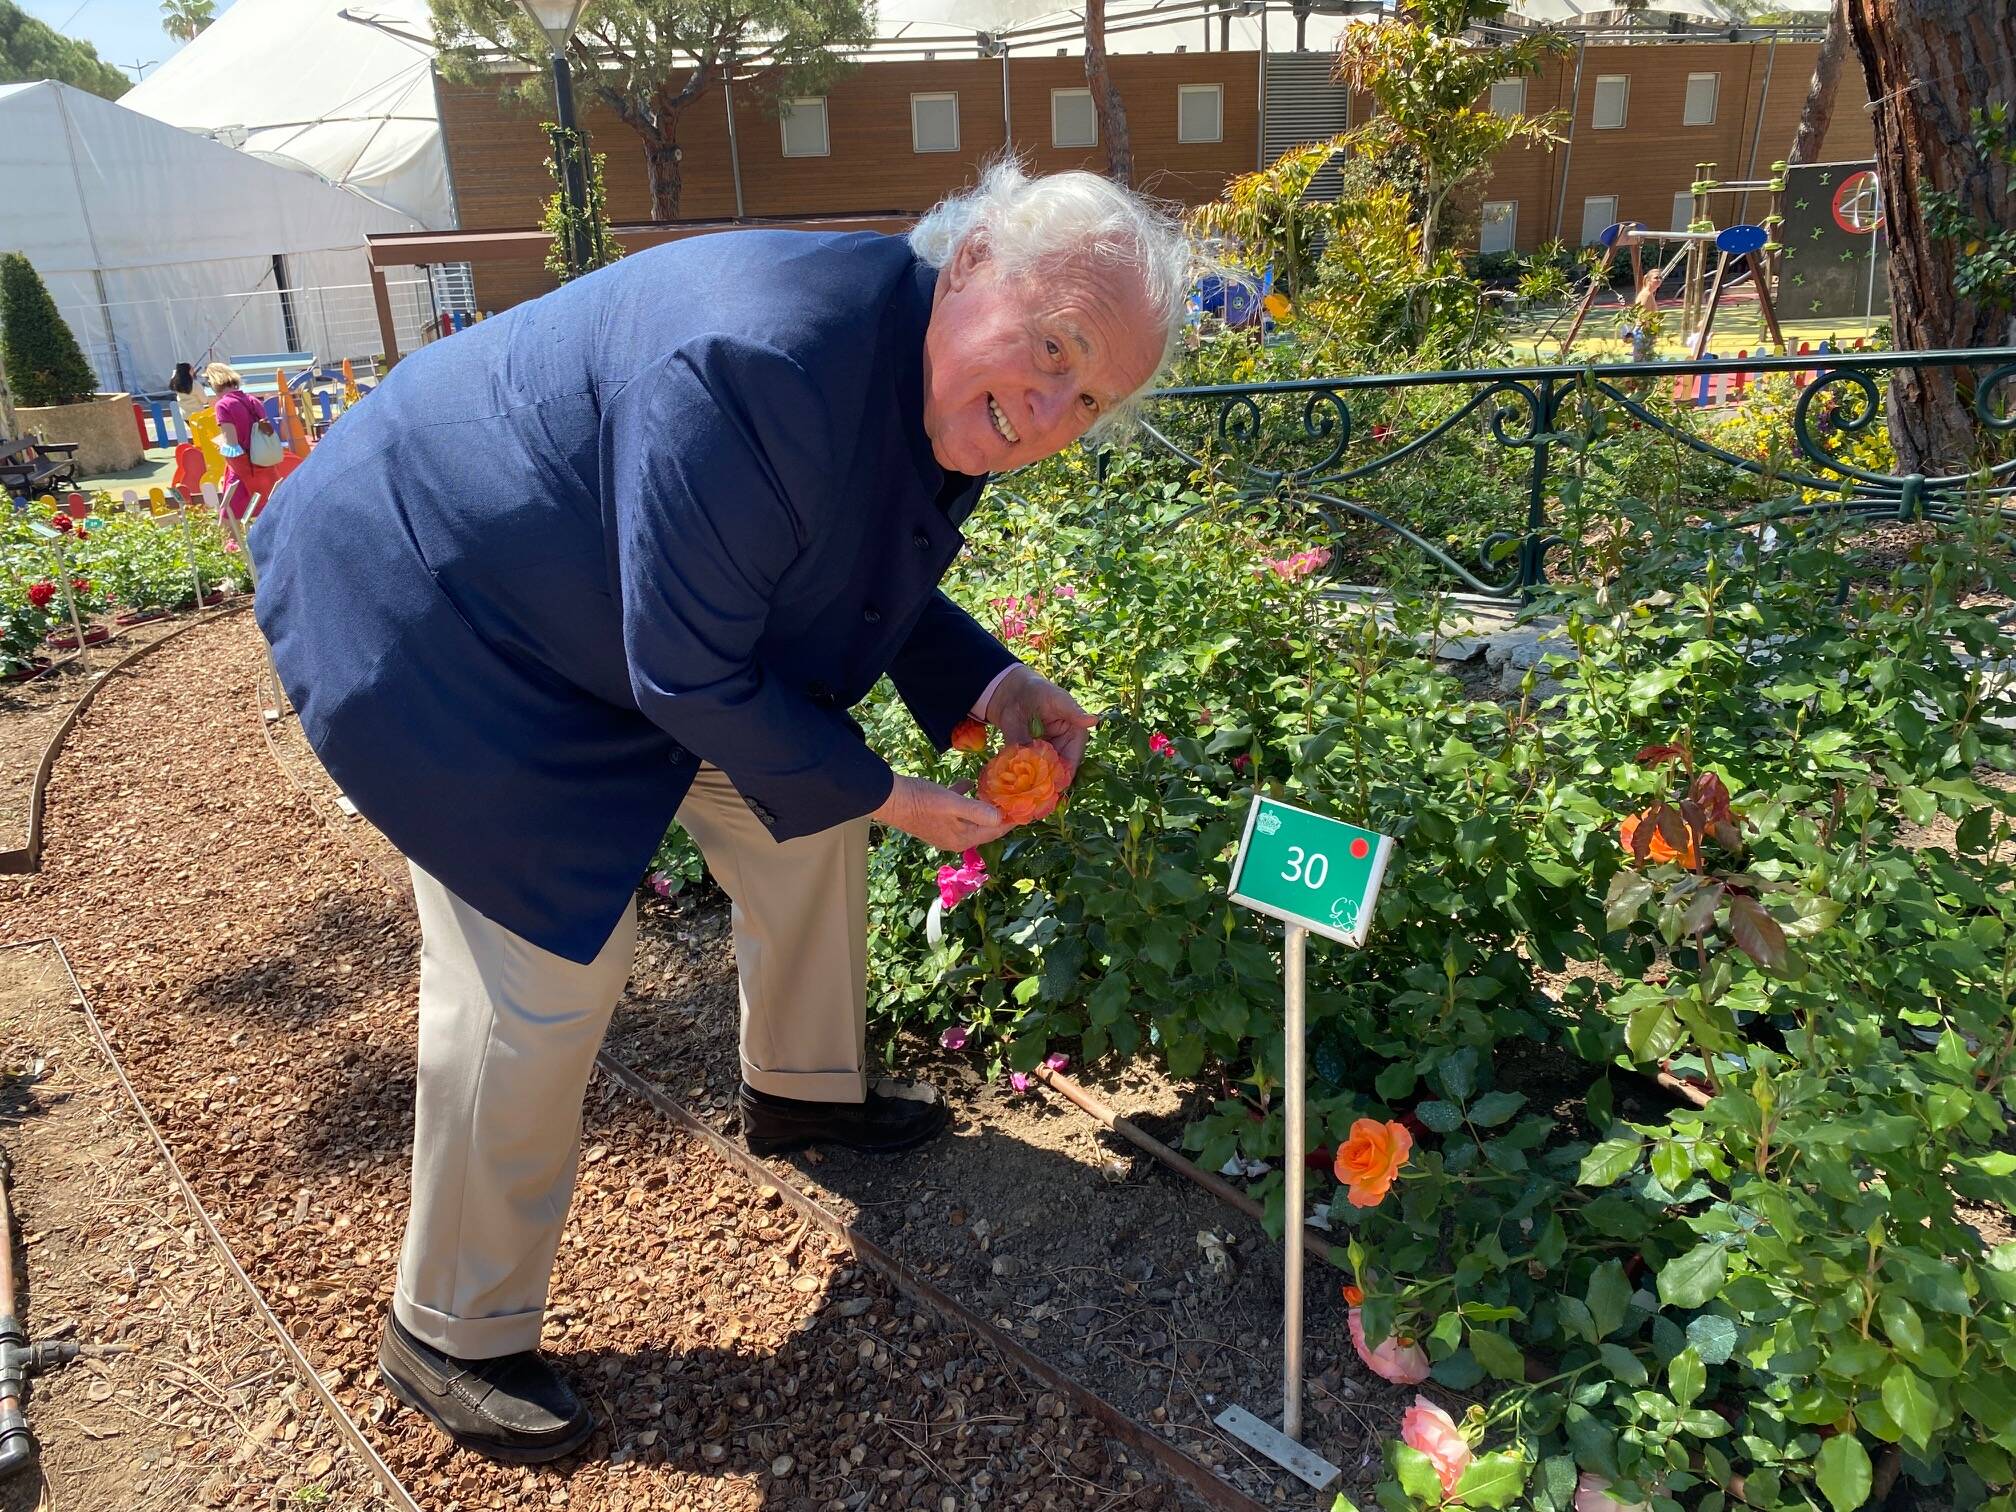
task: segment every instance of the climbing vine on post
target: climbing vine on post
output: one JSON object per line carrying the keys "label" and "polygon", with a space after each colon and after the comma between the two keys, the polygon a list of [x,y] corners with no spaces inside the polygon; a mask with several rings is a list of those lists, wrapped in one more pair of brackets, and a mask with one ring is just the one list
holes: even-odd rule
{"label": "climbing vine on post", "polygon": [[[558,188],[548,199],[541,227],[553,238],[545,259],[545,266],[563,283],[618,260],[624,254],[609,226],[604,185],[604,154],[588,152],[584,135],[548,123],[548,137],[553,149],[546,164]],[[577,164],[582,188],[583,210],[573,210],[567,192],[567,164],[570,153]]]}

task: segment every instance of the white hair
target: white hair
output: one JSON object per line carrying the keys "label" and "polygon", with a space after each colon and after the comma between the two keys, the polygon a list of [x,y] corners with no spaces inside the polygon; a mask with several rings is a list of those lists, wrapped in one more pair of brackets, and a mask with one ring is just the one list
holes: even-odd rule
{"label": "white hair", "polygon": [[1048,267],[1082,261],[1125,271],[1134,277],[1163,340],[1155,370],[1140,387],[1109,408],[1091,430],[1096,439],[1111,439],[1131,429],[1140,399],[1172,356],[1184,322],[1190,291],[1202,265],[1176,206],[1150,199],[1097,174],[1082,169],[1032,177],[1013,156],[989,163],[977,183],[942,200],[910,232],[909,246],[926,265],[943,269],[971,237],[980,237],[988,256],[1005,276],[1018,279],[1038,275]]}

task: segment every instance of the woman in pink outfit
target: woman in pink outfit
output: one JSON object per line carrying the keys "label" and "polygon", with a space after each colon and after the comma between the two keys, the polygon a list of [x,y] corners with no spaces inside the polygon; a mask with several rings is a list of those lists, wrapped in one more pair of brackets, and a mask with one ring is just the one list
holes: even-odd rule
{"label": "woman in pink outfit", "polygon": [[216,395],[213,407],[220,429],[220,441],[229,477],[221,508],[232,520],[245,521],[255,495],[261,508],[280,477],[276,466],[254,466],[250,456],[254,428],[272,426],[261,403],[243,390],[240,375],[223,363],[212,363],[205,369],[204,382]]}

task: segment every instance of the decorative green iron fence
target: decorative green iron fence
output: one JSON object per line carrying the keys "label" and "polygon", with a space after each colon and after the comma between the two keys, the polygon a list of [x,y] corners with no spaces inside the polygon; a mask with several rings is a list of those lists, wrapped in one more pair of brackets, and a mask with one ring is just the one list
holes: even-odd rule
{"label": "decorative green iron fence", "polygon": [[[1562,544],[1549,509],[1558,494],[1557,455],[1580,438],[1563,430],[1564,422],[1603,405],[1735,470],[1830,498],[1775,509],[1775,516],[1839,512],[1943,520],[1971,501],[2002,509],[2016,486],[2016,347],[1968,351],[1826,354],[1720,360],[1391,374],[1165,389],[1150,396],[1147,444],[1189,464],[1230,475],[1244,497],[1276,499],[1333,521],[1351,516],[1403,540],[1468,589],[1501,599],[1521,596],[1545,580],[1548,553]],[[1408,523],[1350,495],[1351,487],[1417,458],[1473,415],[1483,421],[1497,446],[1528,453],[1524,529],[1492,533],[1468,567]],[[1885,475],[1856,465],[1841,455],[1858,437],[1883,424],[1883,379],[1907,369],[1953,369],[1976,426],[1979,465],[1942,475]],[[1796,465],[1772,467],[1717,444],[1713,428],[1684,426],[1654,397],[1684,378],[1708,387],[1776,373],[1812,374],[1799,391],[1790,421]],[[1465,397],[1426,431],[1354,465],[1347,460],[1359,432],[1352,407],[1376,395],[1423,388],[1460,391]],[[1284,447],[1313,455],[1267,466],[1259,453]],[[1207,426],[1195,421],[1199,409],[1211,412]]]}

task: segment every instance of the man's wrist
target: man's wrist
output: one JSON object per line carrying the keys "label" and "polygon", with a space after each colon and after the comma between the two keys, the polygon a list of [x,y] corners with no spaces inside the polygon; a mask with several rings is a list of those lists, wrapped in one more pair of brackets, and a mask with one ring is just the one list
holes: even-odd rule
{"label": "man's wrist", "polygon": [[994,696],[1005,681],[1013,674],[1024,667],[1022,663],[1012,661],[995,675],[981,692],[971,712],[972,716],[984,723],[989,722],[989,713]]}

